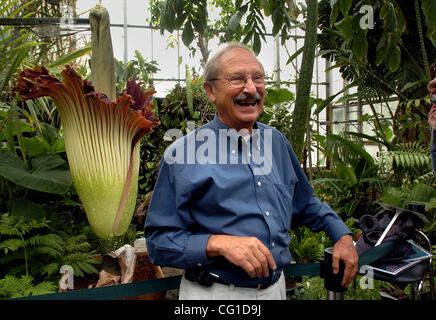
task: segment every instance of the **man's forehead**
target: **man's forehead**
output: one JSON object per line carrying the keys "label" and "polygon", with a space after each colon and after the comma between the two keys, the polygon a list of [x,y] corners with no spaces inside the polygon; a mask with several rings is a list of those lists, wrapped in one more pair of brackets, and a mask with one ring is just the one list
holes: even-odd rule
{"label": "man's forehead", "polygon": [[234,48],[224,53],[220,60],[220,66],[235,65],[235,66],[243,64],[252,63],[257,63],[259,67],[263,69],[263,66],[254,54],[244,49],[240,48]]}

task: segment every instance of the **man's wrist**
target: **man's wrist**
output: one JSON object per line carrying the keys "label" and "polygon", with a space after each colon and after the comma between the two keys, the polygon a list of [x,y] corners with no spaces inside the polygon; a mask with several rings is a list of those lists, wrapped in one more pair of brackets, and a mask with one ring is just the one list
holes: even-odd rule
{"label": "man's wrist", "polygon": [[206,245],[206,253],[207,257],[212,257],[219,256],[221,253],[220,243],[221,235],[211,235],[208,240],[208,241]]}
{"label": "man's wrist", "polygon": [[345,234],[338,239],[337,242],[341,240],[347,240],[345,239],[349,238],[349,240],[353,241],[353,237],[351,233],[346,233],[348,234]]}

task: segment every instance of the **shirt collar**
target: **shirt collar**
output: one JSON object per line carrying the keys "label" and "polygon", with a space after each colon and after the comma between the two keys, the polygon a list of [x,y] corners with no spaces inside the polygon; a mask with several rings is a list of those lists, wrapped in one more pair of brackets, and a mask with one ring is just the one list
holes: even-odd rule
{"label": "shirt collar", "polygon": [[[233,129],[231,128],[219,119],[217,111],[216,113],[215,111],[215,115],[212,121],[212,125],[214,129],[214,130],[218,131],[221,129],[229,130]],[[260,137],[258,128],[259,128],[257,121],[256,121],[253,126],[253,129],[251,135],[251,136],[254,142],[255,140],[258,146],[260,142],[259,136]],[[233,131],[237,134],[239,135],[236,130],[231,130]]]}
{"label": "shirt collar", "polygon": [[[215,113],[214,118],[212,121],[212,125],[214,129],[217,133],[220,129],[230,130],[229,134],[232,135],[233,132],[239,136],[239,135],[236,130],[232,130],[231,129],[231,128],[222,122],[219,118],[217,113]],[[255,146],[259,149],[260,149],[260,137],[258,122],[256,121],[253,126],[252,135],[251,133],[252,140]]]}

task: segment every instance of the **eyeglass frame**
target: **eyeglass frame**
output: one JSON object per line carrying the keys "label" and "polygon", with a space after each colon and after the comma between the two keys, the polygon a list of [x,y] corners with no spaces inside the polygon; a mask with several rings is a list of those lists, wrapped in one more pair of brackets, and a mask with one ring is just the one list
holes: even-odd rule
{"label": "eyeglass frame", "polygon": [[[251,79],[256,88],[261,88],[265,87],[267,83],[265,80],[264,75],[259,75],[261,74],[253,76],[256,77],[261,77],[263,78],[263,82],[261,83],[256,83],[252,76],[250,77],[240,76],[236,75],[227,77],[219,78],[215,78],[207,80],[208,81],[223,80],[227,80],[232,87],[237,88],[241,88],[245,87],[246,83],[247,83],[248,79]],[[241,77],[238,79],[233,79],[234,80],[241,80],[240,78],[244,77],[243,82],[238,85],[233,83],[232,83],[232,77]]]}

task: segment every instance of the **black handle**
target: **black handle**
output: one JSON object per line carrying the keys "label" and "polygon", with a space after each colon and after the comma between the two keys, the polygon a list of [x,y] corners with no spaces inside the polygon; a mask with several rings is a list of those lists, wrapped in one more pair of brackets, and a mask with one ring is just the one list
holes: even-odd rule
{"label": "black handle", "polygon": [[324,286],[326,290],[337,292],[343,292],[347,290],[347,288],[341,285],[342,280],[344,275],[345,265],[341,259],[339,266],[339,271],[337,274],[333,274],[332,263],[332,254],[333,248],[326,248],[324,251],[324,257],[322,261],[321,259],[320,266],[320,275],[324,280]]}

